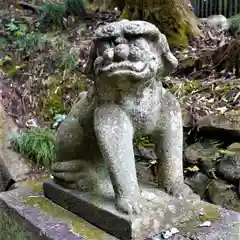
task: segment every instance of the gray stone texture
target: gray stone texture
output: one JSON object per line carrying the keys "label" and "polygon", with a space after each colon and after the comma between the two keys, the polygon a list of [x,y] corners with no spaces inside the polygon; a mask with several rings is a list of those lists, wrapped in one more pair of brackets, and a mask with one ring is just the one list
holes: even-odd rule
{"label": "gray stone texture", "polygon": [[42,192],[38,192],[22,187],[15,190],[6,192],[0,194],[0,240],[116,240],[116,238],[95,227],[81,218],[55,204],[51,201],[43,196]]}
{"label": "gray stone texture", "polygon": [[[162,239],[159,233],[166,229],[175,227],[179,230],[179,234],[169,239],[188,239],[211,240],[221,239],[222,240],[238,240],[240,236],[240,214],[236,212],[226,210],[208,203],[193,200],[179,200],[163,192],[152,186],[140,184],[142,200],[141,204],[142,208],[141,214],[137,215],[130,215],[124,214],[116,210],[113,205],[114,199],[114,195],[103,196],[95,195],[88,193],[81,193],[61,187],[52,180],[49,180],[44,183],[44,194],[53,201],[61,206],[82,217],[93,224],[122,240],[129,240]],[[206,227],[199,226],[206,221],[210,221],[212,226]]]}
{"label": "gray stone texture", "polygon": [[152,135],[156,145],[155,153],[160,160],[158,164],[158,182],[160,187],[177,197],[185,197],[193,192],[184,184],[182,159],[183,143],[182,121],[181,110],[177,99],[162,87],[161,78],[170,73],[176,68],[178,62],[171,52],[165,36],[160,32],[156,26],[144,21],[133,21],[123,20],[118,22],[107,24],[97,29],[91,45],[89,57],[86,65],[85,72],[92,79],[93,84],[86,93],[82,93],[79,101],[73,108],[66,119],[59,127],[57,133],[57,161],[52,168],[54,177],[57,183],[70,189],[101,194],[114,190],[116,200],[115,204],[117,209],[128,214],[140,213],[139,205],[141,198],[137,179],[132,139],[145,134]]}

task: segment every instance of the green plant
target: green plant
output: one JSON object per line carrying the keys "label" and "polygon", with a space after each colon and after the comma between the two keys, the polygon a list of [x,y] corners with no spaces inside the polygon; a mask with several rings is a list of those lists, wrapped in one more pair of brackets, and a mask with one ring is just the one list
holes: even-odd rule
{"label": "green plant", "polygon": [[74,53],[64,52],[60,57],[60,67],[64,69],[65,71],[65,69],[72,70],[76,67],[77,61],[77,55]]}
{"label": "green plant", "polygon": [[21,53],[19,54],[27,56],[31,55],[31,54],[43,49],[44,47],[45,42],[41,40],[42,35],[40,33],[36,32],[33,32],[26,34],[19,37],[16,41],[16,46],[17,50]]}
{"label": "green plant", "polygon": [[12,32],[15,31],[19,30],[19,29],[18,25],[13,22],[12,22],[10,23],[9,23],[5,25],[6,29],[7,30]]}
{"label": "green plant", "polygon": [[59,26],[63,26],[63,20],[66,15],[66,7],[64,3],[45,3],[41,8],[39,20],[40,26],[44,27],[50,27],[55,26],[55,27]]}
{"label": "green plant", "polygon": [[231,34],[235,35],[238,32],[240,32],[240,14],[237,14],[228,19],[229,26],[229,30]]}
{"label": "green plant", "polygon": [[80,17],[84,15],[85,13],[86,15],[86,1],[84,0],[65,0],[66,10],[67,14],[73,15],[76,16],[80,16]]}
{"label": "green plant", "polygon": [[8,45],[8,41],[6,37],[0,36],[0,48],[1,50],[6,49],[7,45]]}
{"label": "green plant", "polygon": [[49,130],[39,128],[35,128],[29,130],[25,132],[17,133],[12,133],[10,136],[11,146],[14,151],[21,153],[26,154],[28,157],[39,165],[41,165],[45,167],[50,167],[55,160],[55,137],[53,132]]}
{"label": "green plant", "polygon": [[134,138],[134,142],[137,147],[154,147],[154,144],[150,136],[139,136]]}

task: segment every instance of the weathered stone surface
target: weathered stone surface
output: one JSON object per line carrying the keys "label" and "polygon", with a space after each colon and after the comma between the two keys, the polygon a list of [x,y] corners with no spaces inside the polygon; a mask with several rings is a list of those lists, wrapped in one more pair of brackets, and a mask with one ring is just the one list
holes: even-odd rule
{"label": "weathered stone surface", "polygon": [[207,23],[210,26],[217,29],[223,30],[227,30],[229,28],[229,24],[227,18],[225,16],[221,15],[212,15],[207,18],[201,18],[200,21],[203,22]]}
{"label": "weathered stone surface", "polygon": [[239,181],[238,188],[238,193],[240,199],[240,179]]}
{"label": "weathered stone surface", "polygon": [[233,143],[229,146],[228,146],[227,150],[230,151],[231,151],[237,154],[240,154],[240,142],[237,142]]}
{"label": "weathered stone surface", "polygon": [[18,189],[0,194],[0,239],[15,240],[115,240],[116,238],[99,229],[77,216],[60,207],[44,197],[41,192],[36,192],[26,188],[18,188]]}
{"label": "weathered stone surface", "polygon": [[206,171],[208,171],[215,167],[216,162],[219,157],[221,156],[218,150],[219,145],[220,144],[215,141],[208,140],[204,140],[206,141],[200,141],[193,144],[187,147],[184,153],[186,161],[191,164],[201,164]]}
{"label": "weathered stone surface", "polygon": [[16,181],[22,180],[26,178],[29,173],[30,171],[31,173],[32,168],[31,164],[26,161],[21,155],[15,152],[9,148],[10,144],[9,139],[9,133],[16,131],[17,131],[17,127],[14,123],[10,116],[9,118],[2,105],[0,103],[0,161],[3,160],[3,164],[5,165],[9,172],[12,178]]}
{"label": "weathered stone surface", "polygon": [[4,163],[3,160],[0,159],[0,192],[6,191],[9,185],[10,188],[11,181],[13,183],[14,183],[13,179]]}
{"label": "weathered stone surface", "polygon": [[[115,202],[113,195],[107,196],[98,196],[88,193],[81,193],[63,188],[51,180],[44,183],[44,192],[46,196],[65,208],[84,218],[95,225],[111,233],[120,239],[127,240],[132,239],[143,240],[147,237],[150,239],[158,239],[153,237],[167,228],[175,227],[179,230],[181,235],[185,236],[191,234],[195,235],[199,240],[216,240],[219,235],[222,240],[235,240],[239,239],[240,227],[240,214],[203,202],[191,200],[178,200],[155,188],[145,185],[141,185],[142,206],[143,210],[142,214],[138,215],[130,215],[124,214],[116,210],[111,202]],[[211,227],[200,227],[199,225],[205,221],[211,221]]]}
{"label": "weathered stone surface", "polygon": [[135,146],[134,152],[135,156],[140,157],[142,157],[149,160],[157,160],[157,158],[156,154],[154,150],[154,147],[147,147],[141,146],[137,146],[136,148]]}
{"label": "weathered stone surface", "polygon": [[228,130],[233,131],[239,134],[240,137],[240,111],[238,110],[232,110],[230,111],[229,111],[224,114],[216,114],[208,115],[199,120],[199,122],[198,123],[200,128],[203,127],[212,127],[214,128]]}
{"label": "weathered stone surface", "polygon": [[237,194],[233,189],[234,189],[234,186],[225,182],[225,181],[213,179],[208,186],[207,193],[208,193],[208,197],[213,204],[219,205],[228,209],[234,210],[240,212],[240,200]]}
{"label": "weathered stone surface", "polygon": [[226,156],[222,159],[218,165],[217,169],[219,173],[223,176],[224,179],[235,182],[239,182],[238,181],[240,178],[240,155],[234,155],[232,156]]}
{"label": "weathered stone surface", "polygon": [[206,190],[209,182],[210,182],[210,180],[207,175],[204,174],[200,172],[196,172],[190,177],[186,177],[185,179],[185,183],[187,183],[194,191],[195,192],[201,197],[203,197]]}
{"label": "weathered stone surface", "polygon": [[146,183],[152,182],[156,182],[156,177],[155,175],[157,174],[153,174],[156,172],[153,173],[153,168],[150,167],[148,163],[147,165],[145,161],[145,163],[141,162],[137,162],[136,165],[137,174],[139,181]]}
{"label": "weathered stone surface", "polygon": [[[194,120],[192,115],[188,110],[183,107],[181,109],[182,115],[183,125],[185,128],[189,128],[193,126]],[[192,64],[193,66],[193,63]]]}
{"label": "weathered stone surface", "polygon": [[240,178],[240,144],[238,143],[233,143],[228,147],[224,157],[223,158],[219,163],[217,169],[217,170],[224,178],[225,179],[233,182],[238,183],[238,182]]}

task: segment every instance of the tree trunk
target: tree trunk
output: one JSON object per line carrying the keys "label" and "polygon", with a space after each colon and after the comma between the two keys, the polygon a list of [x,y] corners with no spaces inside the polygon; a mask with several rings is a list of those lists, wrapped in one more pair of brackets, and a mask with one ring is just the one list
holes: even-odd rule
{"label": "tree trunk", "polygon": [[184,48],[188,46],[189,39],[193,37],[201,34],[201,33],[197,25],[197,19],[191,10],[191,4],[190,0],[112,0],[120,9],[123,8],[121,18],[132,20],[143,20],[151,22],[157,26],[161,32],[165,34],[171,47]]}

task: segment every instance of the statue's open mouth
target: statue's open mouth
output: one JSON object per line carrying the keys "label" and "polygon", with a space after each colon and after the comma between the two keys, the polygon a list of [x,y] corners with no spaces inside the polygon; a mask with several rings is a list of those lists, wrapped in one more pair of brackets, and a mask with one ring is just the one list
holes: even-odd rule
{"label": "statue's open mouth", "polygon": [[147,64],[141,61],[135,62],[133,63],[129,61],[125,61],[117,63],[115,62],[110,64],[100,69],[100,72],[108,73],[106,72],[112,73],[120,71],[122,72],[127,71],[142,72],[146,68]]}

